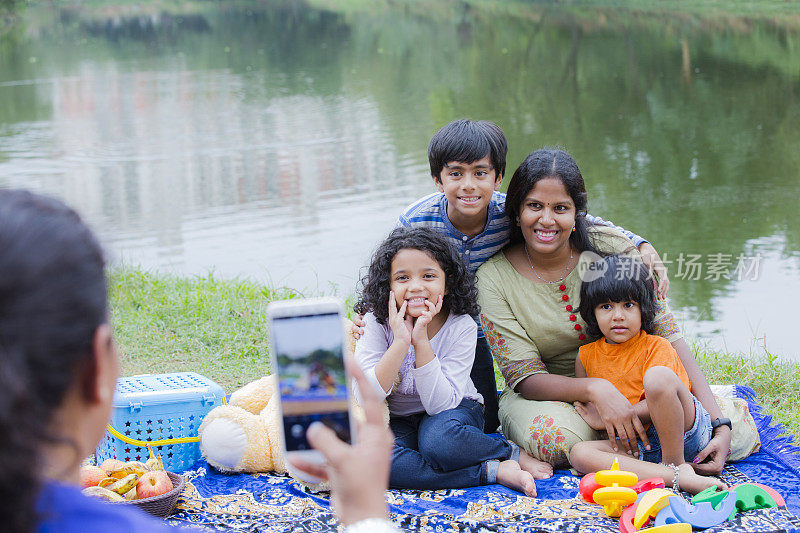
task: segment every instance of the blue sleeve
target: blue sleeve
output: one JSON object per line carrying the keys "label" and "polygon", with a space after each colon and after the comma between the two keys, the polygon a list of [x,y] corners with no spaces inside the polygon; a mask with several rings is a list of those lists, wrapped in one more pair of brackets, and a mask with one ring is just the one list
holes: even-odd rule
{"label": "blue sleeve", "polygon": [[604,220],[600,217],[597,217],[587,213],[585,218],[591,223],[597,225],[602,225],[613,228],[621,232],[632,241],[634,245],[638,248],[641,244],[649,241],[638,235],[621,227],[614,224],[613,222]]}

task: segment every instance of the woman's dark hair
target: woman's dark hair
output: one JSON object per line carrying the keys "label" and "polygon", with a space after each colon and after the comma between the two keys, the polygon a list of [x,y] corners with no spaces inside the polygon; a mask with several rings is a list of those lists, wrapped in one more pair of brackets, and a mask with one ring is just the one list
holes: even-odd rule
{"label": "woman's dark hair", "polygon": [[505,174],[507,147],[507,140],[501,128],[491,121],[475,121],[468,119],[460,119],[444,125],[432,138],[429,144],[428,155],[431,173],[434,179],[440,183],[442,170],[447,163],[453,161],[469,163],[489,156],[496,173],[496,179]]}
{"label": "woman's dark hair", "polygon": [[575,230],[570,236],[570,243],[578,252],[589,251],[602,255],[590,239],[588,231],[589,223],[586,218],[588,200],[583,177],[574,159],[565,151],[560,149],[545,147],[530,153],[515,171],[508,187],[505,206],[511,229],[510,240],[512,244],[523,242],[524,240],[521,230],[517,223],[524,200],[538,182],[547,178],[560,179],[576,207]]}
{"label": "woman's dark hair", "polygon": [[[64,442],[59,437],[48,433],[54,415],[83,369],[92,363],[92,343],[96,328],[107,320],[107,292],[101,248],[93,235],[75,212],[57,200],[17,190],[0,190],[0,521],[5,532],[29,532],[35,530],[37,520],[35,504],[41,485],[42,448],[48,444]],[[75,456],[76,466],[83,458]]]}
{"label": "woman's dark hair", "polygon": [[442,308],[457,314],[477,315],[480,309],[477,303],[477,290],[474,277],[462,260],[454,246],[434,230],[427,228],[396,228],[379,246],[373,256],[367,272],[361,279],[360,299],[353,309],[361,315],[372,312],[380,324],[386,324],[388,317],[388,301],[390,289],[391,264],[396,254],[402,249],[413,249],[422,251],[430,255],[439,265],[445,273],[445,285],[447,293],[444,298]]}
{"label": "woman's dark hair", "polygon": [[[641,310],[641,329],[650,334],[654,334],[654,319],[659,309],[658,302],[655,293],[652,276],[640,259],[624,255],[609,255],[596,261],[584,276],[585,281],[581,284],[579,312],[586,323],[588,336],[602,337],[594,311],[597,306],[609,302],[635,301]],[[591,280],[586,279],[591,276]]]}

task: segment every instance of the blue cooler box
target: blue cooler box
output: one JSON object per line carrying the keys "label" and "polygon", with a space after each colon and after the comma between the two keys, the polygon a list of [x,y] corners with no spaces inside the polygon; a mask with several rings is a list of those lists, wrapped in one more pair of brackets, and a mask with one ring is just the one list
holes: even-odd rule
{"label": "blue cooler box", "polygon": [[124,377],[117,380],[110,421],[105,435],[96,449],[97,465],[109,457],[125,461],[145,461],[150,457],[146,445],[150,442],[155,455],[161,455],[166,471],[181,472],[187,470],[200,458],[198,430],[204,416],[213,408],[224,403],[224,391],[221,386],[205,377],[193,372],[177,373]]}

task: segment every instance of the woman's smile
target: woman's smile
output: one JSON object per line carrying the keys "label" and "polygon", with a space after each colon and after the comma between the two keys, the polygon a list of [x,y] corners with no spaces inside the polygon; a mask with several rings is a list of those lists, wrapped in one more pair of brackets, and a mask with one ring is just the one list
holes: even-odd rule
{"label": "woman's smile", "polygon": [[568,244],[570,234],[575,224],[576,209],[573,201],[560,179],[548,177],[540,180],[535,184],[522,203],[518,222],[531,253],[550,254],[560,250]]}
{"label": "woman's smile", "polygon": [[555,230],[549,230],[535,229],[534,232],[540,241],[548,243],[554,241],[559,232]]}

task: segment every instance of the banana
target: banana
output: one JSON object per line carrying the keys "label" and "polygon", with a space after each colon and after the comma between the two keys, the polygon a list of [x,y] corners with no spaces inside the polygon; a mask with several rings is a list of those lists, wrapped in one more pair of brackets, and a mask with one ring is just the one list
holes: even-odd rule
{"label": "banana", "polygon": [[145,463],[137,461],[132,461],[125,464],[124,467],[129,474],[134,473],[140,476],[140,477],[145,473],[150,470]]}
{"label": "banana", "polygon": [[119,480],[116,478],[112,477],[109,477],[102,479],[98,484],[99,487],[107,487],[107,486],[117,482]]}
{"label": "banana", "polygon": [[131,490],[124,494],[124,499],[129,501],[131,500],[135,500],[137,496],[137,493],[135,485]]}
{"label": "banana", "polygon": [[82,492],[87,495],[105,499],[114,502],[125,501],[125,498],[113,491],[97,486],[91,486],[93,487],[84,488]]}
{"label": "banana", "polygon": [[108,476],[119,480],[134,472],[129,471],[126,466],[122,466],[122,467],[112,470],[108,472]]}
{"label": "banana", "polygon": [[139,476],[150,470],[146,464],[138,461],[133,461],[124,464],[124,465],[114,470],[108,472],[108,476],[117,479],[122,479],[131,474],[136,474]]}
{"label": "banana", "polygon": [[148,459],[146,463],[147,468],[151,471],[160,470],[164,470],[163,461],[162,463],[161,455],[153,458]]}
{"label": "banana", "polygon": [[160,455],[156,456],[153,452],[152,448],[149,444],[147,447],[150,455],[150,458],[145,462],[146,466],[151,470],[164,470],[163,462]]}
{"label": "banana", "polygon": [[136,474],[130,474],[122,479],[118,480],[114,483],[107,486],[105,488],[116,493],[120,495],[124,495],[133,488],[135,488],[140,477]]}

